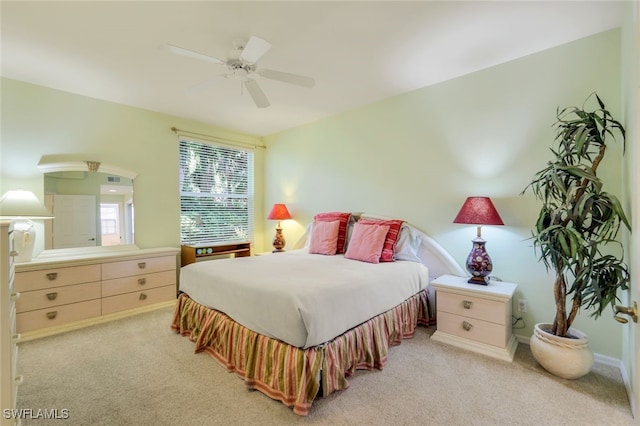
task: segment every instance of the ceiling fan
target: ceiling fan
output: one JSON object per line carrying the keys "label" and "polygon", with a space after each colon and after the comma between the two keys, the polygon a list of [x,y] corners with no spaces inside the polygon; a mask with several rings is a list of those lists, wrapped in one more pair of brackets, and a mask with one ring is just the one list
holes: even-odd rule
{"label": "ceiling fan", "polygon": [[173,53],[226,66],[228,73],[222,76],[238,78],[258,108],[264,108],[270,105],[269,101],[256,80],[250,77],[253,73],[262,77],[287,83],[311,89],[315,84],[314,78],[268,69],[258,69],[257,62],[272,46],[268,41],[256,36],[252,36],[247,42],[236,41],[234,45],[235,49],[228,59],[224,60],[191,50],[169,44],[163,45],[167,50]]}

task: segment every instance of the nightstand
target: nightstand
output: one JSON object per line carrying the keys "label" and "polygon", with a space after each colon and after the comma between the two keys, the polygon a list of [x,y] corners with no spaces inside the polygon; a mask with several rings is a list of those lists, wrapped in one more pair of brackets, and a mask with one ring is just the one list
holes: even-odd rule
{"label": "nightstand", "polygon": [[518,342],[512,332],[512,300],[517,284],[492,280],[487,286],[467,283],[468,278],[449,275],[444,275],[430,282],[436,291],[437,330],[432,334],[432,339],[503,360],[512,362]]}

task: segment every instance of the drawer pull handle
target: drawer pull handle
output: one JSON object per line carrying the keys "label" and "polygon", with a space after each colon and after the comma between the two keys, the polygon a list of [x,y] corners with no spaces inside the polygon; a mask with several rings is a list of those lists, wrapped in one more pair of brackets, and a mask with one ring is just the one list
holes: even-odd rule
{"label": "drawer pull handle", "polygon": [[463,321],[462,326],[465,331],[470,331],[473,327],[474,326],[470,323],[466,321]]}
{"label": "drawer pull handle", "polygon": [[16,292],[11,294],[10,299],[13,301],[15,301],[19,299],[21,294],[18,292]]}
{"label": "drawer pull handle", "polygon": [[146,262],[140,262],[139,261],[138,266],[140,269],[144,269],[146,266]]}
{"label": "drawer pull handle", "polygon": [[48,300],[52,301],[56,299],[58,294],[57,292],[53,292],[51,293],[47,293],[46,296]]}
{"label": "drawer pull handle", "polygon": [[13,382],[14,386],[19,386],[23,384],[24,380],[24,376],[22,375],[18,375],[13,378]]}
{"label": "drawer pull handle", "polygon": [[19,333],[12,336],[12,344],[19,344],[22,339],[21,333],[20,335]]}
{"label": "drawer pull handle", "polygon": [[146,283],[146,278],[141,278],[139,279],[138,280],[138,284],[141,285],[145,285]]}
{"label": "drawer pull handle", "polygon": [[9,255],[10,257],[14,257],[18,256],[19,252],[17,250],[14,250],[10,251]]}
{"label": "drawer pull handle", "polygon": [[54,272],[55,273],[47,273],[46,275],[49,280],[52,281],[56,279],[58,274]]}
{"label": "drawer pull handle", "polygon": [[49,320],[52,320],[56,318],[58,312],[56,311],[50,311],[52,312],[47,312],[46,315]]}
{"label": "drawer pull handle", "polygon": [[471,309],[474,302],[465,300],[464,299],[463,304],[464,309]]}
{"label": "drawer pull handle", "polygon": [[139,300],[144,300],[148,297],[147,296],[145,293],[141,293],[139,297]]}

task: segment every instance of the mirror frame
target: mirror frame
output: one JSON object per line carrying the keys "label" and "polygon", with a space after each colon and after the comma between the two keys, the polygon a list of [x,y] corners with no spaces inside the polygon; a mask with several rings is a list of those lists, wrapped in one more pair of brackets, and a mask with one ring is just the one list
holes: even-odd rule
{"label": "mirror frame", "polygon": [[[71,171],[89,171],[87,162],[91,160],[83,161],[78,160],[56,161],[49,161],[41,160],[36,167],[43,173]],[[120,167],[101,163],[100,162],[98,172],[122,176],[133,180],[137,177],[137,173]]]}

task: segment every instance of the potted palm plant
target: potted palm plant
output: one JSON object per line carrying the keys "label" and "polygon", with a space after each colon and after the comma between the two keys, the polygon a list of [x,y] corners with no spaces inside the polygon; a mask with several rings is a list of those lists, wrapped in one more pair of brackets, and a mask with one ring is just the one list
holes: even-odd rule
{"label": "potted palm plant", "polygon": [[593,311],[590,316],[598,318],[609,305],[613,308],[617,300],[617,291],[627,289],[629,281],[628,268],[624,261],[623,245],[615,239],[622,224],[630,230],[630,224],[617,197],[603,190],[603,183],[596,173],[605,155],[608,140],[615,140],[616,134],[621,136],[624,145],[625,131],[621,123],[614,119],[598,95],[594,93],[584,102],[595,99],[599,107],[590,111],[575,106],[557,110],[555,146],[551,150],[553,157],[543,169],[536,173],[533,180],[524,190],[523,195],[529,188],[542,205],[532,236],[533,245],[547,269],[556,273],[553,288],[556,310],[554,321],[549,324],[536,324],[531,341],[531,350],[537,361],[549,372],[565,378],[578,378],[589,372],[593,363],[593,355],[588,347],[587,335],[571,327],[581,307]]}

